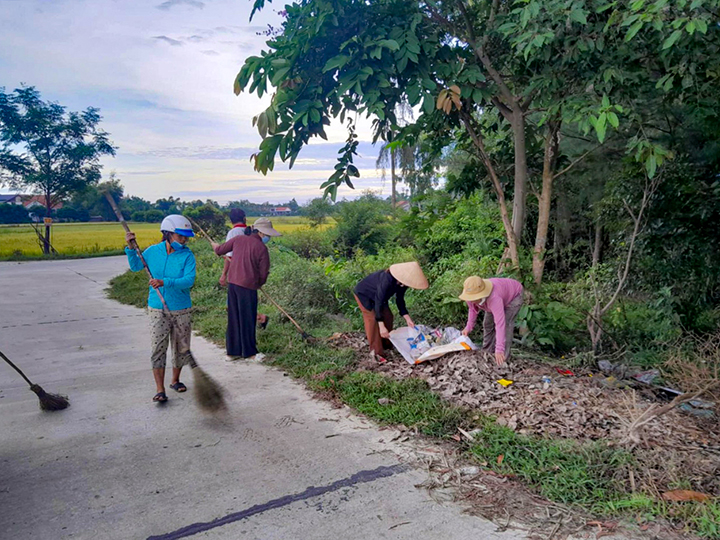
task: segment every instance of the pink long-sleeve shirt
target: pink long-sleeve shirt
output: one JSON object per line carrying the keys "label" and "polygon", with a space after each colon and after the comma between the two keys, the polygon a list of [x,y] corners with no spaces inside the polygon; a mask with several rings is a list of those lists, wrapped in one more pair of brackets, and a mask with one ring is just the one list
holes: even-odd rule
{"label": "pink long-sleeve shirt", "polygon": [[480,310],[492,313],[495,325],[495,337],[496,343],[495,352],[504,354],[506,350],[506,330],[505,307],[514,299],[523,292],[523,287],[521,283],[513,279],[505,278],[490,278],[489,281],[493,283],[493,288],[491,293],[482,304],[474,301],[468,301],[468,320],[465,329],[469,333],[474,329],[478,315]]}

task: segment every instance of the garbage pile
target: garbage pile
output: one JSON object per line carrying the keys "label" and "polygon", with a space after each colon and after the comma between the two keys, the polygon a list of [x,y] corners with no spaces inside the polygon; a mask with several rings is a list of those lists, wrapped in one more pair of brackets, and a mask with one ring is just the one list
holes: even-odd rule
{"label": "garbage pile", "polygon": [[469,338],[453,327],[439,328],[431,328],[424,325],[417,325],[413,328],[401,327],[390,332],[390,340],[397,350],[409,364],[413,365],[438,358],[452,352],[476,350],[476,346]]}

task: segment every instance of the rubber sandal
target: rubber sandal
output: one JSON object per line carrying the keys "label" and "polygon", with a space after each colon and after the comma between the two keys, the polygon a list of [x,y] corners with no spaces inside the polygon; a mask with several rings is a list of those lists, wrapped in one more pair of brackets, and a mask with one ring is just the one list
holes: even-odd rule
{"label": "rubber sandal", "polygon": [[168,400],[167,396],[165,392],[159,392],[153,397],[152,401],[155,402],[160,403],[164,403],[168,401]]}
{"label": "rubber sandal", "polygon": [[187,391],[187,387],[182,382],[178,381],[179,382],[170,385],[170,388],[180,393]]}

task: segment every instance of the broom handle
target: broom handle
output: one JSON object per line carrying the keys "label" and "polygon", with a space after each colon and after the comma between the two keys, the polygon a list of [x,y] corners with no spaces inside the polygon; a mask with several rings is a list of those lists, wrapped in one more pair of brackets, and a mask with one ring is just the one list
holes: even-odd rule
{"label": "broom handle", "polygon": [[[105,195],[115,214],[118,220],[122,225],[127,234],[132,232],[129,227],[115,201],[111,194],[106,191]],[[132,240],[131,244],[131,248],[134,249],[141,261],[146,272],[150,279],[154,279],[136,240]],[[154,288],[163,306],[163,310],[167,312],[168,316],[170,311],[162,294],[158,288]]]}
{"label": "broom handle", "polygon": [[198,223],[191,218],[188,217],[189,221],[194,225],[205,238],[207,240],[211,243],[214,243],[214,241],[202,228]]}
{"label": "broom handle", "polygon": [[271,303],[286,316],[303,335],[307,333],[303,330],[300,326],[280,305],[276,303],[272,297],[262,288],[260,290]]}
{"label": "broom handle", "polygon": [[10,366],[16,370],[27,383],[31,386],[33,386],[33,384],[22,371],[22,370],[15,365],[5,354],[0,351],[0,357],[2,357]]}

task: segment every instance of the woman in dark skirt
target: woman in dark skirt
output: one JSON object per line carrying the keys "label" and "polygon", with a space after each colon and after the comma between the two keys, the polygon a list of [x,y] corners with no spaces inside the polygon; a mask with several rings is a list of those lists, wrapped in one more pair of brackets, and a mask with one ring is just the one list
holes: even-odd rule
{"label": "woman in dark skirt", "polygon": [[282,235],[272,227],[271,221],[265,218],[258,218],[251,228],[251,234],[235,236],[223,244],[212,243],[215,253],[220,256],[232,251],[233,254],[227,274],[228,288],[228,324],[226,336],[226,354],[233,360],[242,358],[260,362],[265,356],[257,351],[256,340],[256,326],[258,297],[257,292],[265,283],[269,274],[270,263],[268,250],[265,244],[273,237]]}

